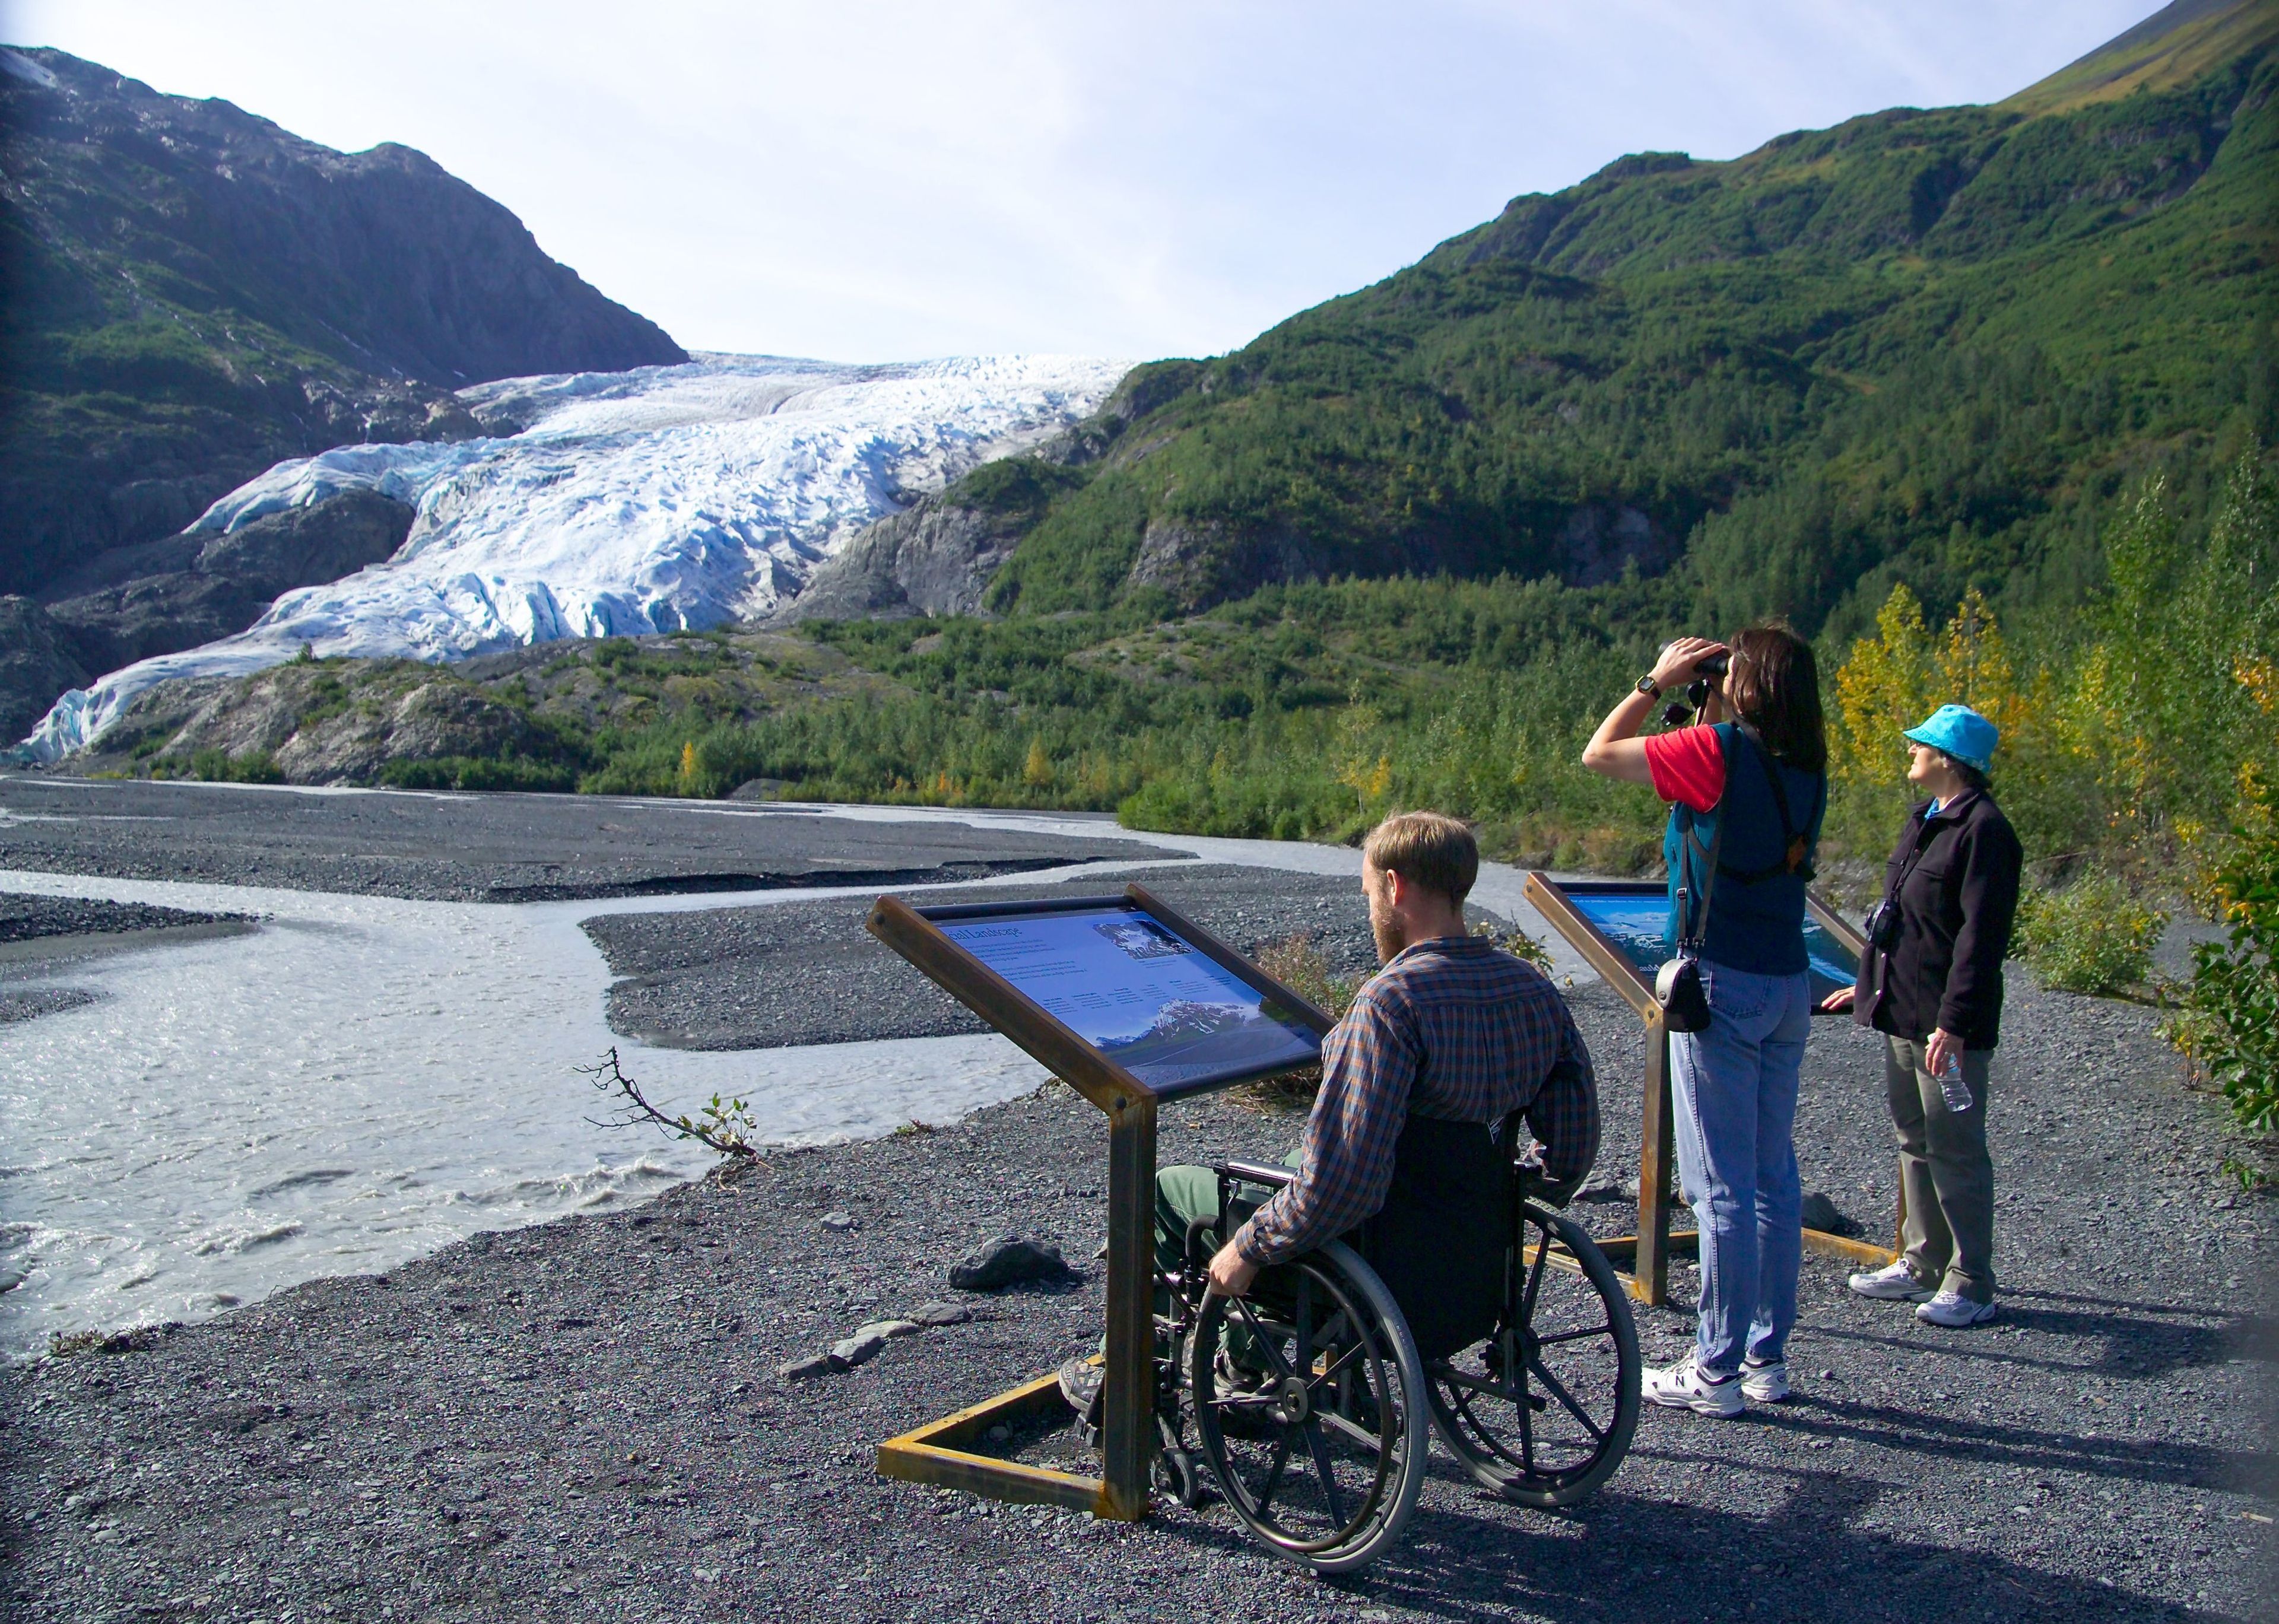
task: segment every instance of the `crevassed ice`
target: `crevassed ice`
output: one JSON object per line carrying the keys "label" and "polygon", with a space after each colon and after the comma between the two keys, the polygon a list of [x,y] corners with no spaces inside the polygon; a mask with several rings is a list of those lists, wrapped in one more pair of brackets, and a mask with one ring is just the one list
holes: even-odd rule
{"label": "crevassed ice", "polygon": [[245,633],[127,667],[58,699],[24,747],[36,759],[53,760],[93,740],[140,692],[170,678],[241,676],[291,659],[305,643],[318,655],[456,659],[549,640],[698,629],[768,612],[797,592],[817,564],[863,525],[895,510],[899,494],[927,490],[1084,417],[1116,386],[1128,363],[1061,356],[972,358],[862,367],[773,357],[706,356],[685,365],[501,380],[460,392],[484,418],[522,425],[511,434],[460,443],[357,444],[280,463],[216,502],[192,528],[224,531],[361,486],[416,507],[410,538],[394,558],[340,581],[286,594]]}

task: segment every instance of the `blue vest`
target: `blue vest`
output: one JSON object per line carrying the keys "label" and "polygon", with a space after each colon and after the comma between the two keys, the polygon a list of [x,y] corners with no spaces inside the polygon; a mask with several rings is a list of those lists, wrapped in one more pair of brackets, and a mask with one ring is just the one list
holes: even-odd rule
{"label": "blue vest", "polygon": [[[1677,892],[1681,882],[1689,887],[1688,909],[1698,917],[1700,888],[1707,877],[1700,854],[1689,851],[1684,831],[1689,819],[1705,849],[1725,826],[1708,922],[1700,955],[1707,961],[1746,972],[1771,976],[1803,973],[1809,966],[1803,934],[1806,881],[1783,869],[1785,854],[1781,816],[1763,765],[1768,759],[1751,738],[1730,722],[1715,726],[1726,765],[1724,793],[1712,812],[1698,815],[1681,804],[1673,806],[1664,843],[1664,859],[1669,877],[1670,912],[1664,934],[1673,952],[1680,937]],[[1774,763],[1787,796],[1794,831],[1807,836],[1808,859],[1817,846],[1826,801],[1826,777]],[[1765,874],[1752,883],[1744,877]]]}

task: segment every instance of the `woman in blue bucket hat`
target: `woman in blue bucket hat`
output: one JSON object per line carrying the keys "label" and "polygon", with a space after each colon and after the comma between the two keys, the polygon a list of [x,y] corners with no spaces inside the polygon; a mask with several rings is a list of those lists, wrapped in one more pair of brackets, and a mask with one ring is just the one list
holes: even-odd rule
{"label": "woman in blue bucket hat", "polygon": [[1885,1034],[1887,1095],[1897,1133],[1905,1214],[1902,1256],[1883,1269],[1853,1275],[1850,1289],[1869,1298],[1915,1303],[1917,1319],[1950,1329],[1975,1325],[1994,1317],[1993,1178],[1986,1137],[1990,1061],[1999,1037],[2003,973],[2019,892],[2022,847],[1991,795],[1989,771],[1999,735],[1994,724],[1966,706],[1948,703],[1905,735],[1911,753],[1908,779],[1930,797],[1915,808],[1887,867],[1883,899],[1866,922],[1868,941],[1855,987],[1830,995],[1823,1007],[1852,1010],[1856,1022]]}

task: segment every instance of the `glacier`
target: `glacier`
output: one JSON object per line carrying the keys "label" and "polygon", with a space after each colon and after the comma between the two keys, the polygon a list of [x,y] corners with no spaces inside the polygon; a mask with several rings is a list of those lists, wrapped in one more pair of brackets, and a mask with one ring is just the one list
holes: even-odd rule
{"label": "glacier", "polygon": [[768,614],[796,594],[816,566],[863,527],[991,458],[1017,451],[1092,412],[1129,370],[1129,362],[1048,354],[869,365],[713,354],[675,366],[497,380],[458,392],[492,436],[457,442],[359,443],[282,463],[216,502],[190,528],[226,532],[267,515],[363,486],[415,508],[407,541],[390,560],[334,582],[285,594],[245,632],[128,666],[60,697],[19,749],[33,760],[53,761],[91,742],[143,691],[168,678],[242,676],[292,659],[305,644],[317,655],[453,660],[550,640],[697,630]]}

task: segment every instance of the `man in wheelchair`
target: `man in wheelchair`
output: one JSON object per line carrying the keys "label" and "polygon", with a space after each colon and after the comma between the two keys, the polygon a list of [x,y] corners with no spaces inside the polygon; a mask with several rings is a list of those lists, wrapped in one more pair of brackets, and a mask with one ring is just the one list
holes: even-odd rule
{"label": "man in wheelchair", "polygon": [[[1322,1084],[1292,1177],[1247,1185],[1226,1217],[1247,1216],[1209,1260],[1209,1284],[1222,1298],[1247,1297],[1262,1268],[1298,1258],[1342,1238],[1376,1270],[1399,1306],[1423,1360],[1438,1360],[1492,1333],[1502,1304],[1513,1233],[1512,1139],[1522,1119],[1541,1145],[1541,1180],[1554,1186],[1579,1182],[1596,1157],[1600,1121],[1592,1060],[1562,998],[1541,972],[1466,931],[1462,905],[1477,874],[1477,845],[1457,820],[1421,811],[1391,816],[1372,831],[1364,847],[1363,886],[1382,967],[1324,1042]],[[1221,1221],[1221,1176],[1213,1168],[1175,1165],[1158,1172],[1155,1233],[1159,1272],[1184,1271],[1191,1229]],[[1062,1368],[1062,1388],[1080,1416],[1095,1412],[1100,1367],[1078,1359]]]}

